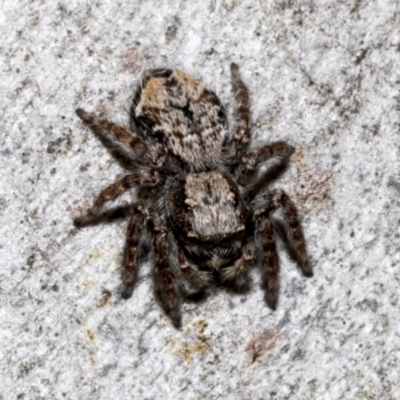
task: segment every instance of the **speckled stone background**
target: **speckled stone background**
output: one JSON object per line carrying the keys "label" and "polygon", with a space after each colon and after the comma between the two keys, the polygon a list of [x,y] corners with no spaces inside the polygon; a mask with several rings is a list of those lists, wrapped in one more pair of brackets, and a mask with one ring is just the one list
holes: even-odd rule
{"label": "speckled stone background", "polygon": [[[358,1],[233,0],[179,1],[14,1],[0,0],[1,123],[0,128],[0,399],[399,399],[400,390],[399,260],[400,256],[399,213],[400,45],[400,6],[397,0]],[[286,190],[298,204],[315,273],[312,279],[303,278],[280,244],[281,270],[281,291],[278,311],[272,312],[265,306],[258,271],[254,270],[252,290],[242,296],[215,290],[202,304],[184,303],[182,331],[175,330],[154,299],[150,265],[143,265],[133,297],[126,302],[120,299],[120,265],[126,227],[125,219],[76,230],[71,219],[89,205],[100,190],[124,173],[106,149],[73,112],[79,106],[102,113],[120,124],[127,124],[129,103],[141,73],[147,68],[165,66],[181,69],[201,79],[221,97],[234,127],[229,62],[236,61],[251,92],[253,133],[258,142],[285,139],[296,147],[290,168],[277,184]],[[133,200],[128,194],[116,206]]]}

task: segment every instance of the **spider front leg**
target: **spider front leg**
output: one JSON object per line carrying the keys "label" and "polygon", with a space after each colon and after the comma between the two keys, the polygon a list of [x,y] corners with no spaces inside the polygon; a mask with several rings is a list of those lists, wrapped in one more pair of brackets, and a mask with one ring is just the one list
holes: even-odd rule
{"label": "spider front leg", "polygon": [[254,215],[256,230],[256,240],[261,250],[260,259],[261,257],[261,264],[263,273],[264,285],[266,292],[266,301],[269,307],[274,310],[276,309],[277,305],[279,289],[279,261],[276,249],[274,230],[273,225],[267,213],[262,211],[258,212],[256,211]]}
{"label": "spider front leg", "polygon": [[91,208],[86,211],[86,213],[74,220],[74,225],[79,226],[84,225],[97,214],[105,203],[112,200],[126,192],[128,190],[135,186],[145,186],[152,187],[157,185],[160,180],[160,176],[157,170],[142,170],[126,176],[108,187],[102,191]]}
{"label": "spider front leg", "polygon": [[177,253],[175,256],[176,260],[173,260],[178,263],[178,269],[182,279],[181,289],[186,297],[196,297],[196,295],[203,293],[205,288],[209,286],[213,281],[213,277],[211,272],[207,271],[201,271],[194,266],[187,258],[182,248],[177,245]]}
{"label": "spider front leg", "polygon": [[155,226],[154,226],[152,235],[155,264],[155,276],[164,310],[171,319],[174,326],[177,328],[181,328],[181,316],[180,303],[175,284],[175,278],[169,260],[169,235],[165,227],[160,225],[156,222]]}
{"label": "spider front leg", "polygon": [[240,258],[231,266],[226,267],[222,269],[221,276],[222,280],[226,282],[232,282],[236,281],[239,282],[247,279],[247,274],[250,267],[253,262],[253,254],[251,246],[249,242],[245,242],[247,243],[242,244],[242,253]]}
{"label": "spider front leg", "polygon": [[286,225],[286,235],[289,241],[289,243],[294,252],[304,276],[311,277],[313,276],[313,272],[309,262],[304,235],[299,220],[296,208],[294,204],[284,191],[278,190],[272,193],[272,205],[273,209],[281,208]]}
{"label": "spider front leg", "polygon": [[121,127],[114,123],[104,119],[99,118],[92,114],[88,113],[82,109],[78,108],[76,111],[77,115],[86,123],[92,127],[106,130],[112,137],[121,143],[131,148],[136,154],[149,162],[154,168],[160,168],[163,166],[165,159],[165,155],[158,151],[153,147],[144,142],[135,134]]}

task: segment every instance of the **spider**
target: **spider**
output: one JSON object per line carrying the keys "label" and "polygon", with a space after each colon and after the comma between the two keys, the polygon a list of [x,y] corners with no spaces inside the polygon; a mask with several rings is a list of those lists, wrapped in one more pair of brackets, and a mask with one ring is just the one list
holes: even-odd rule
{"label": "spider", "polygon": [[[275,231],[282,232],[304,276],[313,276],[309,262],[304,237],[295,205],[283,190],[268,190],[267,185],[284,170],[293,151],[292,147],[280,140],[251,150],[249,91],[241,79],[238,66],[232,62],[230,67],[237,112],[237,122],[234,134],[229,135],[226,113],[217,95],[192,76],[173,69],[156,69],[146,71],[142,82],[134,96],[130,110],[130,130],[78,108],[76,114],[95,131],[101,131],[129,153],[129,174],[102,191],[91,208],[74,221],[76,226],[85,225],[97,216],[105,203],[113,200],[131,188],[137,188],[137,202],[133,205],[127,232],[123,261],[123,299],[131,296],[140,265],[147,251],[152,257],[156,289],[164,309],[175,327],[181,327],[181,301],[184,296],[203,292],[212,284],[240,286],[246,282],[249,267],[258,265],[262,271],[266,302],[273,311],[277,305],[279,286],[279,263],[275,242]],[[276,160],[276,174],[261,173],[260,168],[265,166],[271,159]],[[277,209],[283,217],[278,221],[272,214]]]}

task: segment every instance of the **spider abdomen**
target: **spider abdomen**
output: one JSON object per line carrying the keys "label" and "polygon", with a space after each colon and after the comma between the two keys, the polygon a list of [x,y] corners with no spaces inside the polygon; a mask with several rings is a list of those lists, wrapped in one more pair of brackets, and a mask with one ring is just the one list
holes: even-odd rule
{"label": "spider abdomen", "polygon": [[179,71],[167,69],[147,70],[142,85],[135,95],[131,109],[131,116],[132,124],[141,135],[144,140],[161,142],[168,152],[190,171],[199,171],[205,168],[216,167],[221,161],[222,149],[228,135],[226,113],[216,94],[208,89],[200,82],[191,76]]}

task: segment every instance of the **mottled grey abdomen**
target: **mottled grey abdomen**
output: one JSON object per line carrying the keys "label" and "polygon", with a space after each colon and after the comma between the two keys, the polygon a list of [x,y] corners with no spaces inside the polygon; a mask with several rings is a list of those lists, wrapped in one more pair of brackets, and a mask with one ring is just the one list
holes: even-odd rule
{"label": "mottled grey abdomen", "polygon": [[176,158],[190,171],[199,171],[205,168],[215,167],[221,159],[223,147],[228,138],[227,123],[225,111],[218,97],[200,82],[191,76],[179,71],[166,69],[146,71],[142,85],[135,95],[131,109],[131,116],[132,128],[140,135],[143,140],[162,143],[170,155]]}

